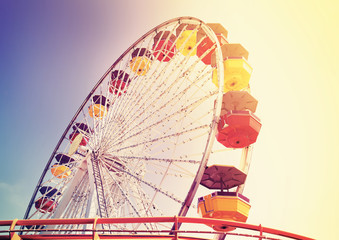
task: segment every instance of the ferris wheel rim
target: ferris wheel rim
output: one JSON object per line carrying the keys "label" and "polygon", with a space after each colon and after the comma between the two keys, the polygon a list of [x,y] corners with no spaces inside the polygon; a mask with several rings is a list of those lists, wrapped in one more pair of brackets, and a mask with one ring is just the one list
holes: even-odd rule
{"label": "ferris wheel rim", "polygon": [[[194,22],[199,24],[205,26],[204,22],[199,19],[191,17],[178,17],[165,22],[155,27],[149,31],[141,37],[135,42],[112,64],[95,85],[80,106],[72,118],[59,140],[48,161],[44,170],[34,191],[30,202],[25,214],[24,219],[28,217],[30,210],[33,205],[35,197],[47,172],[62,142],[79,115],[102,82],[120,61],[124,57],[140,42],[145,38],[158,29],[171,23],[176,22]],[[212,147],[216,130],[216,124],[219,117],[220,111],[223,82],[219,80],[222,79],[223,73],[223,65],[217,60],[218,77],[219,81],[218,100],[213,114],[214,118],[211,124],[211,129],[206,147],[205,153],[202,159],[195,178],[192,183],[191,188],[187,194],[186,198],[184,202],[183,207],[179,212],[179,216],[185,216],[192,201],[201,178],[202,171],[207,164],[210,148]],[[216,51],[218,52],[217,57],[221,55],[220,45],[218,41],[216,41],[217,48]],[[213,35],[216,40],[216,34],[211,30],[206,29]]]}

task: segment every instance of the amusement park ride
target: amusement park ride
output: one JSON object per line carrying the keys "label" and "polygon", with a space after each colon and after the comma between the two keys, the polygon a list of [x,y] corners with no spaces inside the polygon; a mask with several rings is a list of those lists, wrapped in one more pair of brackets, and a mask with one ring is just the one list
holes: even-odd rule
{"label": "amusement park ride", "polygon": [[[166,22],[149,31],[124,52],[105,73],[85,99],[65,130],[50,157],[32,196],[23,220],[0,221],[0,226],[6,227],[0,235],[0,239],[190,239],[250,239],[311,239],[299,235],[246,223],[250,208],[250,200],[243,193],[251,158],[251,152],[261,127],[260,119],[255,115],[257,100],[251,95],[249,84],[252,69],[248,62],[248,52],[241,44],[228,42],[226,29],[220,24],[210,24],[191,17],[181,17]],[[198,187],[212,190],[208,195],[195,197]],[[200,217],[187,217],[190,211],[199,213]]]}

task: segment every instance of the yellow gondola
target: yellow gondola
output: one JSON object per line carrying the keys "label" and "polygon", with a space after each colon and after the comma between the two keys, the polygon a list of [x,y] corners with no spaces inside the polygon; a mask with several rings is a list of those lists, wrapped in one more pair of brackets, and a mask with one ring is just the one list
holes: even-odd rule
{"label": "yellow gondola", "polygon": [[107,115],[107,108],[104,106],[100,104],[94,104],[89,107],[89,114],[93,119],[93,117],[101,119],[105,116]]}
{"label": "yellow gondola", "polygon": [[[238,91],[243,89],[248,88],[249,81],[253,70],[251,66],[247,63],[246,59],[248,58],[248,51],[240,44],[225,44],[221,47],[224,63],[223,61],[224,67],[224,85],[223,92],[225,93],[229,91]],[[215,69],[212,75],[212,81],[218,88],[217,70]],[[215,58],[214,53],[212,56],[212,66],[216,66]]]}
{"label": "yellow gondola", "polygon": [[197,49],[195,46],[197,42],[197,32],[193,29],[195,29],[195,25],[182,24],[176,29],[177,37],[176,48],[185,56],[190,55],[188,56],[192,56],[196,55]]}
{"label": "yellow gondola", "polygon": [[132,53],[132,59],[129,64],[129,66],[133,72],[134,72],[138,75],[144,76],[149,71],[152,60],[152,55],[150,51],[145,48],[136,48]]}
{"label": "yellow gondola", "polygon": [[92,102],[94,102],[90,105],[88,110],[89,112],[90,117],[100,119],[107,115],[109,104],[105,97],[101,95],[96,95],[92,97]]}

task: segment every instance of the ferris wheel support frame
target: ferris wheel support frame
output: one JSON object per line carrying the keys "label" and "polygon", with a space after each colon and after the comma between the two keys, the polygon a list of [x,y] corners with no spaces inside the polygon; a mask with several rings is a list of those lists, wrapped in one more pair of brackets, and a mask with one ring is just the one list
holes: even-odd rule
{"label": "ferris wheel support frame", "polygon": [[[88,157],[84,159],[79,169],[75,175],[74,177],[75,181],[72,182],[72,183],[67,189],[64,195],[64,197],[60,203],[58,208],[56,210],[53,215],[53,218],[57,219],[61,217],[61,216],[72,196],[72,195],[80,182],[80,181],[85,174],[87,169],[86,159],[89,157],[87,156]],[[46,229],[53,229],[54,227],[53,225],[49,225]]]}
{"label": "ferris wheel support frame", "polygon": [[[248,146],[243,149],[240,164],[240,170],[244,172],[247,175],[249,171],[251,160],[252,159],[253,145],[249,145],[251,146]],[[243,185],[238,186],[236,192],[242,194],[244,190],[246,179]]]}

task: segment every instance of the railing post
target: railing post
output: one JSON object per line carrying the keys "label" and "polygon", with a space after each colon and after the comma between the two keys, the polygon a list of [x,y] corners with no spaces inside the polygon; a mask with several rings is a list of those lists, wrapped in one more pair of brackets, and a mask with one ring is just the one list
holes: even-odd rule
{"label": "railing post", "polygon": [[174,240],[178,240],[178,231],[177,233],[178,227],[178,216],[174,216]]}
{"label": "railing post", "polygon": [[258,240],[262,240],[263,234],[262,236],[263,230],[261,223],[259,226],[260,228],[260,235]]}
{"label": "railing post", "polygon": [[94,219],[93,226],[93,240],[100,240],[100,238],[97,232],[96,231],[96,227],[98,218],[97,215]]}
{"label": "railing post", "polygon": [[15,227],[18,220],[19,219],[14,219],[12,222],[12,223],[9,230],[9,236],[11,240],[21,240],[21,238],[16,232],[12,232],[12,229],[13,231]]}

